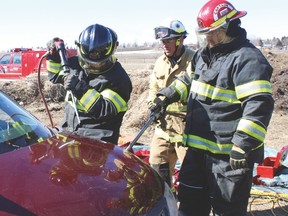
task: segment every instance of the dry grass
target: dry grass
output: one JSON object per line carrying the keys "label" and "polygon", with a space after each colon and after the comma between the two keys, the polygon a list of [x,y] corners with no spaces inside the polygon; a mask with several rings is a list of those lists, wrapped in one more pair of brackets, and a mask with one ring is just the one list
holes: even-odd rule
{"label": "dry grass", "polygon": [[273,113],[268,129],[265,141],[265,145],[272,148],[279,149],[286,145],[288,145],[288,135],[287,131],[288,125],[288,115],[284,112],[279,111]]}

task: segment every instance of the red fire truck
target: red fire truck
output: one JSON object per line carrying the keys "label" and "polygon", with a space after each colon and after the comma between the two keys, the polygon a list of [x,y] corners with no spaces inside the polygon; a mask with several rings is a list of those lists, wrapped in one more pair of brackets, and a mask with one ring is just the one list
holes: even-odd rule
{"label": "red fire truck", "polygon": [[[46,50],[34,50],[31,48],[16,48],[14,49],[13,49],[9,52],[5,53],[0,56],[0,79],[18,79],[22,77],[25,77],[32,73],[36,73],[38,71],[39,63],[39,62],[41,58],[46,52]],[[41,63],[41,72],[46,70],[46,63],[45,58]],[[76,55],[76,50],[72,49],[71,50],[67,50],[67,55],[70,56]]]}

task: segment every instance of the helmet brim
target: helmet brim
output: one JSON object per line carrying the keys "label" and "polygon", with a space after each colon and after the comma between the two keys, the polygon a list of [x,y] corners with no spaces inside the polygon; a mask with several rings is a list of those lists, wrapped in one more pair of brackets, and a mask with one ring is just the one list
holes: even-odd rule
{"label": "helmet brim", "polygon": [[[210,27],[209,29],[209,27],[205,28],[196,28],[196,32],[200,34],[205,34],[215,30],[225,25],[226,24],[228,23],[226,22],[223,23],[213,28]],[[245,11],[237,11],[237,12],[234,16],[229,19],[229,23],[230,22],[234,20],[245,16],[248,13]]]}
{"label": "helmet brim", "polygon": [[247,11],[238,11],[238,13],[234,16],[232,17],[230,21],[234,20],[238,18],[245,17],[243,16],[247,15]]}

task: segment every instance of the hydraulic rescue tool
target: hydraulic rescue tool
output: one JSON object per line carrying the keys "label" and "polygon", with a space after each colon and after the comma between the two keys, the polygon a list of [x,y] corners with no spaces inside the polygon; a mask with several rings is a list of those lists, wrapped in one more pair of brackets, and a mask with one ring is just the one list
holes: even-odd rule
{"label": "hydraulic rescue tool", "polygon": [[[70,68],[69,70],[68,62],[66,56],[66,51],[64,43],[62,40],[60,40],[54,43],[56,43],[56,49],[59,53],[61,61],[62,69],[63,70],[59,73],[70,73]],[[79,125],[81,121],[80,120],[79,113],[78,113],[76,101],[72,91],[70,90],[68,90],[67,93],[72,100],[74,110],[75,110],[76,115]]]}
{"label": "hydraulic rescue tool", "polygon": [[149,119],[147,120],[142,128],[135,137],[129,144],[126,149],[126,150],[131,152],[132,148],[137,142],[138,140],[148,127],[154,122],[163,117],[163,115],[164,115],[167,103],[167,98],[166,98],[162,100],[160,98],[156,98],[154,101],[155,106],[151,109],[150,107],[151,113]]}
{"label": "hydraulic rescue tool", "polygon": [[[64,43],[62,40],[60,40],[55,42],[55,48],[58,52],[60,57],[62,69],[60,73],[62,75],[66,73],[66,74],[70,72],[70,67],[69,69],[68,62],[66,56],[66,51]],[[47,57],[51,51],[52,50],[48,50],[41,58],[38,65],[38,86],[41,97],[44,103],[46,112],[49,118],[51,126],[51,128],[54,128],[54,124],[49,110],[43,93],[42,90],[41,79],[40,77],[41,67],[43,59]],[[76,116],[79,123],[80,123],[80,119],[76,104],[76,101],[74,96],[71,91],[68,91],[67,94],[70,94],[72,100],[74,111],[75,109]]]}

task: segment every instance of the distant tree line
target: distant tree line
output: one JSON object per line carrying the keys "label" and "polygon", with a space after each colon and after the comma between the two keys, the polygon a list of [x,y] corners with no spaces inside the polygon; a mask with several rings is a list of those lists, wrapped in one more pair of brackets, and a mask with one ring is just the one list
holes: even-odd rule
{"label": "distant tree line", "polygon": [[250,41],[256,46],[262,48],[273,48],[284,49],[288,49],[288,37],[286,36],[284,36],[280,39],[275,37],[272,39],[268,39],[262,40],[264,39],[258,38]]}
{"label": "distant tree line", "polygon": [[150,47],[154,48],[159,46],[159,42],[157,41],[155,42],[145,42],[142,44],[137,43],[139,42],[132,42],[119,44],[119,48],[123,48],[124,49],[129,48],[133,48],[148,47],[146,48]]}

